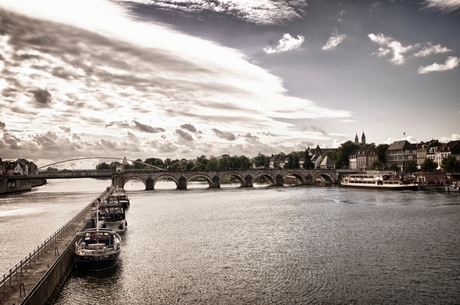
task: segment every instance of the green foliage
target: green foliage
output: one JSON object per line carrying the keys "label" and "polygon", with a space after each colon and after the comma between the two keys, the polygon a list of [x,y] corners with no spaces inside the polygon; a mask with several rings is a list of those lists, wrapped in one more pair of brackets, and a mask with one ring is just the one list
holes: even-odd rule
{"label": "green foliage", "polygon": [[455,156],[450,155],[442,160],[441,165],[441,166],[446,172],[455,173],[460,171],[460,163],[456,158]]}
{"label": "green foliage", "polygon": [[376,149],[378,156],[378,160],[383,164],[387,163],[386,162],[386,152],[388,149],[389,145],[387,144],[379,144],[376,148]]}
{"label": "green foliage", "polygon": [[424,162],[421,165],[421,171],[424,172],[433,172],[438,166],[438,164],[433,160],[429,158],[426,158]]}
{"label": "green foliage", "polygon": [[248,170],[252,165],[252,161],[251,163],[250,159],[243,155],[239,157],[238,156],[239,168],[239,169],[246,170]]}
{"label": "green foliage", "polygon": [[300,165],[299,156],[297,152],[292,152],[288,155],[288,159],[284,166],[285,169],[299,169],[300,167]]}
{"label": "green foliage", "polygon": [[352,141],[347,141],[343,143],[342,143],[338,149],[338,153],[337,151],[335,158],[333,155],[329,155],[331,159],[336,162],[336,168],[345,168],[349,166],[349,156],[357,149],[361,146],[357,144]]}
{"label": "green foliage", "polygon": [[257,156],[253,158],[255,166],[259,168],[261,167],[268,168],[270,163],[270,157],[264,155],[260,153],[259,152],[258,156]]}
{"label": "green foliage", "polygon": [[413,172],[417,171],[417,163],[415,161],[411,160],[406,163],[404,167],[404,171],[408,173],[413,173]]}
{"label": "green foliage", "polygon": [[216,158],[215,157],[211,157],[207,163],[206,168],[206,170],[217,170],[218,164],[218,162]]}
{"label": "green foliage", "polygon": [[383,170],[384,166],[380,160],[376,160],[370,165],[369,169],[372,170]]}
{"label": "green foliage", "polygon": [[305,160],[303,166],[304,169],[314,169],[315,165],[312,161],[310,154],[308,150],[305,150],[304,154],[304,158]]}
{"label": "green foliage", "polygon": [[388,168],[389,170],[397,172],[400,172],[400,169],[396,163],[391,163]]}
{"label": "green foliage", "polygon": [[97,164],[96,169],[98,171],[106,170],[110,170],[111,169],[109,164],[105,163],[107,162],[104,162]]}

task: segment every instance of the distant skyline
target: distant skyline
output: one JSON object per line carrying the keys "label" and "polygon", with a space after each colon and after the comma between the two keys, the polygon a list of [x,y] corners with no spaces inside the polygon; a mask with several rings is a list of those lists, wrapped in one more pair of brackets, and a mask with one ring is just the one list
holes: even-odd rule
{"label": "distant skyline", "polygon": [[303,150],[310,147],[332,148],[365,133],[367,143],[386,144],[405,139],[413,143],[435,139],[445,142],[460,139],[460,0],[331,1],[171,0],[166,1],[126,0],[0,0],[0,159],[25,158],[41,166],[55,161],[88,156],[108,156],[122,159],[181,158],[194,159],[199,156],[275,154]]}

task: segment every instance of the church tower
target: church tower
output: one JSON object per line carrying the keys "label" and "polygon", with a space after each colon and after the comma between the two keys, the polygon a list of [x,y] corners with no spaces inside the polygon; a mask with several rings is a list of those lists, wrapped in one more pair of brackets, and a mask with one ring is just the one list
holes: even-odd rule
{"label": "church tower", "polygon": [[[366,138],[364,133],[363,131],[361,138],[361,144],[362,146],[366,145]],[[355,140],[356,141],[357,139],[357,135]]]}
{"label": "church tower", "polygon": [[357,134],[355,136],[355,141],[354,139],[355,143],[355,144],[359,144],[359,140]]}

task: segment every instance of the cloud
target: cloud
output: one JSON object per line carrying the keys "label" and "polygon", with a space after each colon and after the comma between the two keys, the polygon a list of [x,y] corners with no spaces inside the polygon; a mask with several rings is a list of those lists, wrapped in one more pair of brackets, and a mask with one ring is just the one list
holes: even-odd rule
{"label": "cloud", "polygon": [[432,65],[426,66],[425,67],[421,66],[418,71],[421,74],[425,74],[431,72],[435,72],[451,70],[458,66],[460,62],[460,58],[453,56],[449,56],[451,57],[448,57],[444,64],[433,63]]}
{"label": "cloud", "polygon": [[36,105],[39,107],[45,107],[52,102],[51,95],[47,89],[33,89],[28,91],[31,93],[32,93],[37,103]]}
{"label": "cloud", "polygon": [[394,40],[390,37],[386,37],[381,33],[376,35],[371,33],[368,36],[372,41],[382,46],[377,53],[373,53],[380,57],[386,57],[392,54],[392,55],[389,61],[397,65],[401,65],[405,63],[405,59],[404,54],[414,47],[410,45],[408,46],[404,46],[399,42]]}
{"label": "cloud", "polygon": [[[112,1],[87,0],[62,2],[56,0],[32,1],[25,6],[19,1],[1,0],[0,20],[2,29],[0,37],[0,53],[2,57],[2,76],[0,105],[2,113],[0,128],[8,126],[8,132],[0,131],[1,144],[0,155],[15,158],[14,150],[21,150],[21,157],[35,159],[63,159],[86,155],[118,156],[121,151],[132,152],[133,159],[154,156],[165,158],[190,157],[201,154],[219,154],[233,146],[232,152],[279,152],[279,149],[295,145],[285,139],[307,137],[298,130],[292,130],[289,119],[337,119],[351,117],[350,111],[325,108],[311,100],[290,96],[281,78],[252,63],[238,50],[222,46],[214,42],[183,34],[157,24],[133,21],[123,7]],[[278,51],[285,51],[299,48],[304,38],[293,39],[289,34]],[[55,10],[56,5],[66,5],[64,10]],[[31,101],[35,107],[41,106],[40,113],[31,107]],[[257,129],[257,137],[248,135]],[[8,12],[9,7],[19,14]],[[218,130],[209,127],[219,126]]]}
{"label": "cloud", "polygon": [[327,132],[322,128],[324,127],[312,125],[309,127],[314,131],[318,132],[325,136],[328,136],[328,132]]}
{"label": "cloud", "polygon": [[191,124],[183,124],[181,125],[180,126],[180,127],[194,133],[197,133],[197,129]]}
{"label": "cloud", "polygon": [[451,12],[455,11],[460,9],[460,0],[425,0],[423,3],[425,9],[431,9],[440,11],[448,13]]}
{"label": "cloud", "polygon": [[135,120],[133,120],[134,125],[135,123],[135,128],[143,132],[150,133],[157,133],[166,131],[162,128],[158,127],[155,128],[148,125],[143,124]]}
{"label": "cloud", "polygon": [[226,132],[213,128],[212,130],[215,134],[216,135],[220,138],[225,139],[230,141],[234,141],[236,138],[234,134],[230,132]]}
{"label": "cloud", "polygon": [[269,54],[274,53],[279,53],[288,51],[299,50],[301,46],[304,41],[304,37],[300,35],[297,36],[297,39],[293,37],[289,34],[285,33],[281,39],[280,38],[279,43],[275,48],[269,47],[267,47],[263,49],[265,52]]}
{"label": "cloud", "polygon": [[337,31],[334,32],[332,36],[328,39],[327,43],[322,47],[322,50],[329,50],[333,49],[343,42],[343,41],[346,37],[346,34],[338,35]]}
{"label": "cloud", "polygon": [[442,53],[451,52],[452,50],[445,47],[441,47],[441,44],[435,45],[428,44],[428,46],[423,48],[423,49],[413,55],[416,57],[425,57],[434,54]]}
{"label": "cloud", "polygon": [[181,138],[186,140],[189,141],[193,141],[193,137],[187,132],[180,129],[176,129],[175,133]]}
{"label": "cloud", "polygon": [[260,0],[256,1],[250,0],[228,0],[224,1],[208,0],[182,0],[178,1],[164,0],[151,1],[141,0],[120,0],[132,3],[138,3],[141,7],[147,5],[160,8],[164,10],[168,10],[181,11],[189,13],[193,13],[208,12],[219,15],[224,15],[243,20],[249,23],[264,25],[269,25],[282,24],[301,18],[305,13],[304,8],[308,5],[306,0],[287,1],[267,0]]}

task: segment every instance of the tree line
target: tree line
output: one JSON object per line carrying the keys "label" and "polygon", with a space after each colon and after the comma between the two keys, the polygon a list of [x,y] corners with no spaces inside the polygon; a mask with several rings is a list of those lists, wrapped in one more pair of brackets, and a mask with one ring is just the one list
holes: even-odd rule
{"label": "tree line", "polygon": [[[257,156],[250,158],[246,156],[232,156],[225,154],[217,158],[213,156],[209,158],[203,155],[199,156],[195,160],[179,159],[172,159],[148,158],[144,160],[137,159],[130,164],[118,162],[108,163],[104,162],[97,164],[96,170],[115,170],[120,167],[127,169],[159,169],[169,171],[193,171],[216,170],[246,170],[252,168],[270,168],[270,164],[271,156],[265,155],[260,152]],[[278,162],[280,160],[284,161],[283,168],[288,169],[315,169],[315,164],[312,160],[312,153],[309,148],[304,151],[294,151],[288,154],[281,153],[277,155],[272,166],[275,168],[282,168]],[[327,156],[334,162],[336,169],[344,169],[349,168],[349,156],[361,146],[351,141],[348,141],[341,144],[338,149],[326,152],[321,155],[322,159]],[[388,144],[382,144],[376,145],[373,143],[368,144],[374,146],[379,157],[370,165],[369,170],[390,170],[398,172],[401,170],[395,163],[387,164],[386,159],[386,152],[389,146]],[[441,166],[447,172],[460,172],[460,163],[453,155],[443,159]],[[432,172],[438,168],[438,164],[431,159],[427,158],[422,164],[420,170],[424,172]],[[405,164],[404,171],[410,173],[418,171],[417,165],[416,161],[411,160]],[[301,166],[301,158],[304,161]]]}

